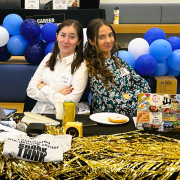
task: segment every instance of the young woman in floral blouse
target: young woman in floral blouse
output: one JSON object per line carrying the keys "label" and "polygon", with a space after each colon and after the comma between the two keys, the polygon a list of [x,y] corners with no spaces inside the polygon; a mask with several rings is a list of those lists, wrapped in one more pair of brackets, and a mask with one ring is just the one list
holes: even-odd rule
{"label": "young woman in floral blouse", "polygon": [[127,115],[128,116],[135,116],[136,114],[137,102],[138,94],[143,93],[150,92],[150,88],[147,82],[134,71],[125,61],[118,57],[118,47],[115,42],[116,38],[116,35],[114,30],[108,22],[102,19],[93,19],[89,24],[87,28],[87,35],[88,41],[85,48],[85,58],[89,73],[89,79],[91,94],[92,109],[92,113],[107,112],[114,112]]}

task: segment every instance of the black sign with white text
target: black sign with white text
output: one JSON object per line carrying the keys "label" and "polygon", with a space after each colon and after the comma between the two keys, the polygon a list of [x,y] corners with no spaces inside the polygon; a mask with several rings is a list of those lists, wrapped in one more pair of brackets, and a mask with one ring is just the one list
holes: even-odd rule
{"label": "black sign with white text", "polygon": [[60,13],[62,14],[56,14],[42,15],[26,16],[26,19],[30,19],[28,18],[34,19],[38,22],[40,26],[45,24],[46,23],[50,22],[56,24],[58,26],[61,22],[65,20],[65,13]]}

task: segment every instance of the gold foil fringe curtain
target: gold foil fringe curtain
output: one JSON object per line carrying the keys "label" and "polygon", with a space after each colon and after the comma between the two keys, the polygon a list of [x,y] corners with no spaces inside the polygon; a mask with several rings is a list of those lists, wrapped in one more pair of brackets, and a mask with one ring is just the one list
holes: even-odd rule
{"label": "gold foil fringe curtain", "polygon": [[[35,162],[36,163],[27,162],[15,159],[16,158],[5,159],[2,154],[3,144],[0,145],[0,174],[5,176],[10,179],[15,179],[15,178],[32,180],[36,179],[45,180],[70,179],[82,179],[86,180],[95,179],[121,180],[132,179],[136,179],[140,180],[144,178],[149,179],[157,178],[159,180],[164,180],[169,179],[173,173],[180,171],[180,140],[173,139],[156,135],[142,134],[138,131],[134,131],[132,132],[113,135],[106,135],[77,138],[73,138],[71,149],[66,153],[64,153],[64,161],[62,162],[45,163]],[[56,135],[62,133],[60,127],[46,126],[46,133]],[[177,179],[180,179],[179,175]]]}

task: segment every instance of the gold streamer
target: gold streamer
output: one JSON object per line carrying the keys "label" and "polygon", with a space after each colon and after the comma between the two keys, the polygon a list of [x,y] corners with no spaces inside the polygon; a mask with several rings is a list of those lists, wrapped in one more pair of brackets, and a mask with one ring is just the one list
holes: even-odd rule
{"label": "gold streamer", "polygon": [[[38,162],[27,162],[20,160],[18,160],[12,157],[7,160],[2,154],[3,148],[3,143],[0,144],[0,175],[5,175],[7,179],[13,179],[15,178],[33,180],[37,179],[46,180],[69,179],[81,179],[85,180],[90,179],[110,179],[114,180],[118,179],[122,180],[129,179],[136,179],[140,180],[144,178],[152,179],[156,177],[159,180],[165,180],[170,178],[174,172],[178,173],[180,170],[180,140],[173,139],[166,137],[144,133],[140,133],[140,131],[134,131],[132,132],[122,133],[114,135],[106,135],[77,138],[73,138],[71,149],[66,153],[64,153],[63,162],[44,163]],[[63,134],[63,129],[58,126],[45,126],[45,132],[54,135]],[[176,178],[180,180],[180,175]]]}

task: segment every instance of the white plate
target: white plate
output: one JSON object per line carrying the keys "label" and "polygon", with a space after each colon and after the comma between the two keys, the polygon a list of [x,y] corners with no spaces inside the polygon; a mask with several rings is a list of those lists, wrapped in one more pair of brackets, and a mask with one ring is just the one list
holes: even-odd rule
{"label": "white plate", "polygon": [[[127,123],[129,120],[130,119],[126,116],[122,114],[114,113],[110,113],[106,112],[108,113],[97,113],[90,115],[90,117],[89,118],[93,121],[103,124],[113,125],[117,125]],[[118,115],[125,116],[123,117],[129,119],[125,122],[121,123],[117,123],[111,122],[108,118],[109,116],[113,116],[111,115]]]}

